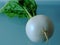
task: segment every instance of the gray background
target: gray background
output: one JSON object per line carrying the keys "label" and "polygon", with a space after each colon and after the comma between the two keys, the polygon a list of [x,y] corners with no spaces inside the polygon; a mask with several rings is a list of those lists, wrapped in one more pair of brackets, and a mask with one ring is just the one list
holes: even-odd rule
{"label": "gray background", "polygon": [[[30,41],[26,35],[25,30],[25,26],[28,20],[29,19],[23,18],[23,19],[15,17],[14,18],[10,18],[3,14],[0,14],[0,45],[60,45],[60,1],[59,0],[57,1],[58,0],[54,1],[56,0],[52,1],[42,1],[44,0],[40,1],[36,0],[37,6],[38,6],[37,10],[37,14],[42,14],[48,16],[52,21],[54,25],[54,33],[52,37],[52,38],[49,39],[48,44],[43,42],[34,43]],[[6,2],[2,2],[6,0],[0,0],[0,9],[5,3]]]}

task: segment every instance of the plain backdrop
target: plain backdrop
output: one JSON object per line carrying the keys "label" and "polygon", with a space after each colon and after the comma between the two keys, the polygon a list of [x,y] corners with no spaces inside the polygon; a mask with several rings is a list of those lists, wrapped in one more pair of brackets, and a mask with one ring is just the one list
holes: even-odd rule
{"label": "plain backdrop", "polygon": [[[25,33],[25,26],[27,22],[29,20],[25,18],[22,19],[21,18],[15,17],[14,18],[10,18],[4,14],[0,14],[0,45],[60,45],[60,0],[57,0],[55,1],[55,0],[49,0],[49,1],[46,0],[46,1],[45,0],[40,0],[40,1],[36,0],[36,2],[38,7],[37,7],[37,11],[36,12],[37,12],[37,14],[42,14],[48,16],[51,19],[54,25],[54,33],[53,36],[49,39],[49,41],[46,43],[46,42],[38,42],[38,43],[34,43],[29,40],[28,37],[26,36],[26,33]],[[6,3],[7,0],[0,0],[0,9]],[[48,44],[47,43],[48,43]]]}

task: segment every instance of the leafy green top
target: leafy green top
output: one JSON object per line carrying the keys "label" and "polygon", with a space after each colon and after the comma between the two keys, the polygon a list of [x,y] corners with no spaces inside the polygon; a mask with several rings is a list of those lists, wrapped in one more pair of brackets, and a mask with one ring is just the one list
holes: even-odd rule
{"label": "leafy green top", "polygon": [[30,18],[32,16],[36,15],[36,11],[37,7],[36,2],[33,0],[11,0],[5,4],[4,7],[3,6],[0,10],[0,13],[3,13],[9,16],[10,17],[12,17],[17,16],[21,18],[25,17]]}

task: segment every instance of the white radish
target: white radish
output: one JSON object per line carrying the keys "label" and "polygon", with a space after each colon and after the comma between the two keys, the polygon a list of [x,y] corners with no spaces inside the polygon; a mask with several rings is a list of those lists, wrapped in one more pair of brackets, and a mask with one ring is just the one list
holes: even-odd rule
{"label": "white radish", "polygon": [[43,15],[37,15],[29,19],[26,25],[26,33],[28,37],[32,42],[45,41],[47,40],[52,36],[53,32],[53,25],[51,20],[47,17]]}

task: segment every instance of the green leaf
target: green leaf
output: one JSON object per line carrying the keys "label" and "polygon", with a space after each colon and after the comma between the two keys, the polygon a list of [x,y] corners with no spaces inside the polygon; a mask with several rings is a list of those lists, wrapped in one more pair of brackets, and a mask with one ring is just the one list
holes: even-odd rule
{"label": "green leaf", "polygon": [[[31,0],[14,0],[16,1],[12,0],[13,1],[10,0],[6,5],[3,5],[5,6],[0,9],[0,12],[5,14],[10,17],[14,17],[17,16],[21,18],[27,17],[28,18],[29,18],[29,14],[32,16],[36,14],[36,8],[37,8],[36,4],[34,0],[33,1]],[[25,6],[25,10],[24,8]],[[21,2],[22,2],[22,3],[21,4]],[[28,12],[28,13],[27,14],[27,12]]]}
{"label": "green leaf", "polygon": [[37,7],[35,0],[24,0],[25,4],[24,2],[24,5],[27,9],[29,13],[31,13],[32,16],[36,15],[36,11]]}

